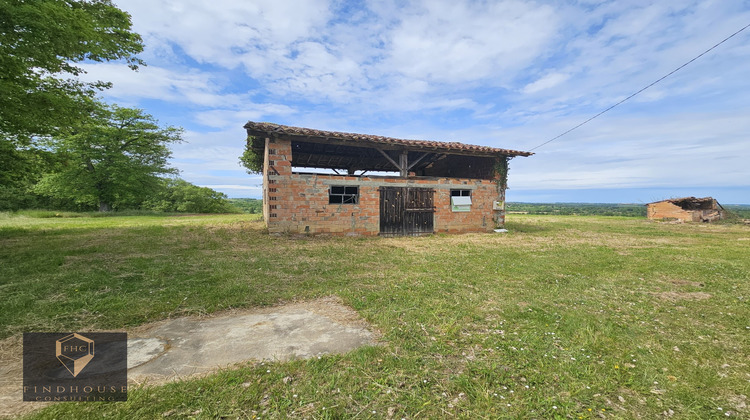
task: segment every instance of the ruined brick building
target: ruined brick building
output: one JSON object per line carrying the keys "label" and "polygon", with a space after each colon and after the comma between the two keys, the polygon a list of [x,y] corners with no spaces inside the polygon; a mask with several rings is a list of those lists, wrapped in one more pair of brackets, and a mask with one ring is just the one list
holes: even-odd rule
{"label": "ruined brick building", "polygon": [[[244,126],[248,135],[248,145],[255,155],[263,158],[263,214],[270,233],[350,234],[355,235],[415,235],[439,232],[490,232],[505,225],[505,197],[508,163],[513,157],[533,155],[527,152],[449,142],[409,140],[370,135],[325,131],[267,123],[249,122]],[[305,168],[323,168],[332,173],[316,173],[304,172]]]}
{"label": "ruined brick building", "polygon": [[711,222],[725,218],[725,210],[717,201],[711,197],[700,198],[692,197],[684,197],[659,201],[647,204],[647,215],[648,219],[661,220],[667,219],[678,220],[685,222]]}

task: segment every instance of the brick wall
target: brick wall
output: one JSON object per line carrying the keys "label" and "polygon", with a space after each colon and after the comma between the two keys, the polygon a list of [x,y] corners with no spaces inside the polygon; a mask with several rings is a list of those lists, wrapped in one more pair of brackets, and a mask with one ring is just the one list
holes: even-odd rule
{"label": "brick wall", "polygon": [[684,210],[680,207],[667,201],[652,203],[647,205],[647,215],[649,219],[675,219],[687,222],[695,221],[693,212]]}
{"label": "brick wall", "polygon": [[270,151],[269,146],[270,138],[265,138],[264,160],[263,167],[265,173],[263,175],[263,183],[262,188],[263,198],[263,215],[265,223],[268,225],[269,220],[268,203],[268,186],[269,182],[268,178],[269,158],[269,153]]}
{"label": "brick wall", "polygon": [[[340,175],[291,173],[291,145],[289,141],[271,139],[266,146],[264,189],[264,213],[270,233],[286,233],[377,235],[380,230],[380,187],[414,187],[435,189],[434,202],[435,207],[434,224],[435,232],[488,232],[495,228],[494,213],[503,214],[493,211],[493,202],[498,199],[497,183],[493,180],[446,178],[357,177]],[[359,186],[359,202],[355,204],[329,204],[329,187],[333,186]],[[450,189],[471,189],[472,203],[470,212],[451,212]]]}

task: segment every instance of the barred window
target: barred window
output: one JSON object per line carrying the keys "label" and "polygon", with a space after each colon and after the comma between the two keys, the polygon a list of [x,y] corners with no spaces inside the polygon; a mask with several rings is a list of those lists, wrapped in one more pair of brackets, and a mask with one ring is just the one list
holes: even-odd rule
{"label": "barred window", "polygon": [[471,190],[469,189],[451,189],[451,197],[459,197],[457,196],[471,197]]}
{"label": "barred window", "polygon": [[358,186],[331,186],[329,190],[329,204],[358,204],[359,188]]}

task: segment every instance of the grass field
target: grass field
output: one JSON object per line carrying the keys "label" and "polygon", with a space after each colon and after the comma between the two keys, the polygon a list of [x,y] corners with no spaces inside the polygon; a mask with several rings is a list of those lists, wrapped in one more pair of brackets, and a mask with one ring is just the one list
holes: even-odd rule
{"label": "grass field", "polygon": [[0,338],[16,337],[24,331],[119,329],[171,317],[338,295],[382,333],[383,346],[362,348],[349,354],[282,363],[252,363],[200,379],[131,390],[127,403],[61,403],[33,414],[35,418],[316,418],[697,418],[750,418],[750,227],[739,225],[660,224],[637,218],[511,215],[506,234],[439,235],[415,238],[373,238],[269,237],[255,215],[40,218],[0,214]]}

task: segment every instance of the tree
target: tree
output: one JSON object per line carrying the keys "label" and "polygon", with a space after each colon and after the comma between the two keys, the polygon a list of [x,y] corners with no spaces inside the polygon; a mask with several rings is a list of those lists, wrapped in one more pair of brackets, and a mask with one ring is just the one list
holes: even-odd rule
{"label": "tree", "polygon": [[177,173],[176,169],[168,168],[168,159],[171,155],[168,144],[182,141],[182,129],[173,127],[160,128],[156,120],[141,110],[112,106],[100,105],[90,118],[90,122],[74,129],[64,135],[53,137],[47,146],[60,156],[63,162],[59,171],[45,175],[34,189],[41,194],[62,199],[71,199],[82,205],[97,206],[100,211],[108,211],[114,208],[137,207],[153,193],[159,189],[161,174]]}
{"label": "tree", "polygon": [[92,99],[98,91],[111,85],[102,81],[87,83],[71,77],[79,76],[85,70],[73,64],[83,61],[106,61],[122,59],[134,70],[144,63],[135,56],[143,50],[142,38],[131,30],[130,16],[113,5],[110,0],[0,0],[0,134],[4,142],[18,137],[51,134],[59,129],[72,126],[80,118],[86,118],[93,110]]}

